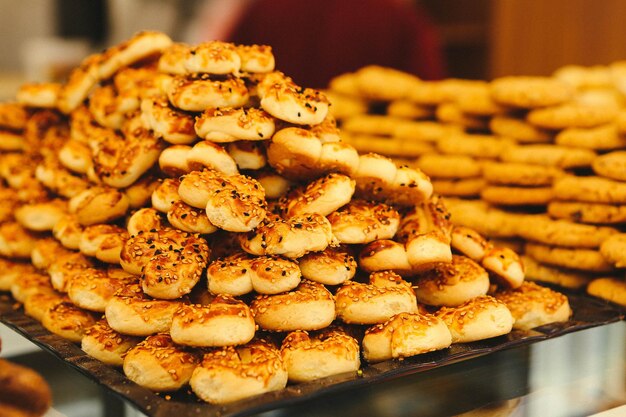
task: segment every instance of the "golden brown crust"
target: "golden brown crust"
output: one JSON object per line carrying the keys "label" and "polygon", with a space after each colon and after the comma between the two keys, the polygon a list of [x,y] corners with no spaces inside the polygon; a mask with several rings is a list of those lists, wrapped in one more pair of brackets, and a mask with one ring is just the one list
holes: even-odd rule
{"label": "golden brown crust", "polygon": [[294,189],[286,196],[284,203],[285,207],[284,214],[287,218],[308,213],[316,213],[326,216],[337,210],[346,204],[350,202],[355,189],[355,181],[346,175],[340,174],[329,174],[311,182],[305,186]]}
{"label": "golden brown crust", "polygon": [[241,71],[252,73],[267,73],[274,71],[275,61],[271,46],[265,45],[236,45],[236,49],[241,61]]}
{"label": "golden brown crust", "polygon": [[60,293],[51,289],[46,289],[45,287],[41,289],[41,291],[28,293],[24,301],[24,310],[25,314],[40,322],[42,321],[46,312],[58,304],[69,301],[67,297],[64,296]]}
{"label": "golden brown crust", "polygon": [[141,208],[132,214],[127,221],[127,229],[130,236],[136,235],[140,232],[147,232],[159,230],[165,227],[164,220],[159,212],[153,208]]}
{"label": "golden brown crust", "polygon": [[327,217],[332,227],[334,236],[342,243],[349,244],[363,244],[382,239],[391,239],[396,234],[400,221],[400,214],[391,206],[381,203],[371,202],[359,199],[354,199],[338,210],[330,213]]}
{"label": "golden brown crust", "polygon": [[572,313],[569,304],[568,299],[565,295],[558,292],[531,282],[525,282],[519,287],[515,289],[495,293],[495,298],[505,303],[515,319],[514,328],[518,329],[527,330],[546,324],[550,323],[567,321]]}
{"label": "golden brown crust", "polygon": [[162,138],[166,141],[173,144],[190,144],[196,141],[197,137],[194,128],[194,115],[174,108],[170,104],[166,97],[156,97],[142,100],[141,105],[142,119],[145,121],[148,128],[152,129],[156,137]]}
{"label": "golden brown crust", "polygon": [[195,125],[195,131],[201,138],[218,143],[231,142],[239,140],[253,141],[266,140],[271,138],[275,130],[275,125],[274,118],[262,109],[252,108],[208,108],[201,115],[196,118]]}
{"label": "golden brown crust", "polygon": [[168,98],[173,106],[182,110],[191,111],[203,111],[208,108],[215,107],[240,107],[246,104],[249,99],[249,93],[244,81],[238,78],[227,78],[223,80],[213,78],[207,74],[180,76],[175,77],[168,92]]}
{"label": "golden brown crust", "polygon": [[172,226],[180,230],[192,233],[207,234],[214,233],[217,229],[217,227],[211,223],[207,216],[205,211],[200,209],[195,208],[181,201],[176,201],[167,213],[167,218]]}
{"label": "golden brown crust", "polygon": [[0,224],[0,255],[10,258],[30,258],[36,242],[36,235],[26,229],[16,222],[8,222]]}
{"label": "golden brown crust", "polygon": [[278,119],[299,125],[315,125],[321,123],[325,118],[328,112],[329,102],[325,95],[320,91],[308,88],[303,88],[297,85],[290,79],[283,79],[282,81],[276,82],[267,86],[261,97],[261,107],[270,114]]}
{"label": "golden brown crust", "polygon": [[106,49],[102,54],[102,62],[99,67],[98,75],[100,79],[107,79],[120,69],[159,53],[172,45],[172,41],[166,34],[155,31],[142,31],[137,33],[129,39]]}
{"label": "golden brown crust", "polygon": [[259,338],[241,347],[227,347],[211,350],[205,354],[200,364],[195,370],[190,382],[192,390],[203,400],[214,404],[223,404],[239,400],[247,397],[281,389],[287,385],[287,371],[281,359],[279,350],[271,344]]}
{"label": "golden brown crust", "polygon": [[162,333],[147,338],[128,351],[124,359],[123,368],[125,374],[129,379],[142,386],[154,391],[176,391],[188,383],[193,371],[199,362],[199,355],[194,352],[181,348],[174,343],[169,335]]}
{"label": "golden brown crust", "polygon": [[241,59],[239,54],[235,45],[231,43],[220,41],[208,41],[188,48],[185,52],[182,65],[189,74],[202,73],[223,75],[230,74],[238,74],[241,67]]}
{"label": "golden brown crust", "polygon": [[122,366],[126,352],[138,344],[141,340],[140,338],[131,336],[124,335],[112,329],[104,318],[103,318],[87,329],[86,329],[81,342],[81,349],[90,356],[106,364],[116,366]]}
{"label": "golden brown crust", "polygon": [[154,208],[160,212],[167,213],[171,208],[174,203],[180,199],[178,192],[180,181],[178,178],[165,178],[159,182],[159,184],[152,193],[151,201]]}
{"label": "golden brown crust", "polygon": [[170,333],[174,342],[183,345],[207,347],[215,347],[247,344],[255,335],[255,321],[249,308],[245,303],[230,296],[218,295],[206,305],[195,304],[189,305],[182,305],[174,314]]}
{"label": "golden brown crust", "polygon": [[23,303],[29,295],[42,292],[50,292],[52,289],[51,281],[49,276],[35,271],[24,271],[25,273],[15,278],[10,287],[11,294],[15,300]]}
{"label": "golden brown crust", "polygon": [[59,241],[51,237],[48,238],[38,239],[31,253],[31,259],[32,265],[41,270],[47,270],[50,265],[57,259],[70,253]]}
{"label": "golden brown crust", "polygon": [[82,225],[85,226],[102,223],[107,223],[120,217],[124,216],[129,208],[128,198],[120,191],[113,188],[105,187],[92,187],[73,197],[69,202],[69,212],[75,215],[76,220]]}
{"label": "golden brown crust", "polygon": [[72,252],[57,258],[49,265],[48,272],[52,285],[57,291],[66,292],[67,288],[73,277],[80,274],[86,269],[94,267],[93,262],[80,252]]}
{"label": "golden brown crust", "polygon": [[360,351],[358,341],[339,327],[329,327],[313,334],[305,331],[295,331],[288,334],[283,341],[281,347],[281,356],[287,370],[290,381],[297,382],[310,381],[341,373],[356,372],[360,366]]}
{"label": "golden brown crust", "polygon": [[348,249],[344,246],[326,248],[324,251],[309,253],[298,259],[300,270],[304,278],[313,281],[327,285],[339,285],[353,278],[357,270],[357,262]]}
{"label": "golden brown crust", "polygon": [[90,327],[95,324],[96,320],[92,314],[84,310],[77,307],[69,302],[62,302],[47,310],[42,319],[42,325],[51,332],[60,336],[73,342],[80,342],[86,330]]}
{"label": "golden brown crust", "polygon": [[25,106],[40,108],[56,108],[58,103],[59,96],[63,85],[53,82],[42,82],[40,83],[28,83],[21,85],[16,94],[16,98],[17,102]]}
{"label": "golden brown crust", "polygon": [[321,284],[310,281],[303,280],[299,286],[292,291],[275,295],[260,295],[255,298],[250,305],[255,320],[260,327],[267,330],[276,331],[311,330],[317,330],[328,326],[335,319],[335,305],[332,294]]}
{"label": "golden brown crust", "polygon": [[76,306],[90,311],[99,312],[104,312],[109,301],[117,291],[129,284],[138,282],[137,278],[133,276],[129,276],[125,278],[112,277],[108,275],[106,271],[92,268],[87,268],[72,277],[67,286],[67,294],[69,298]]}

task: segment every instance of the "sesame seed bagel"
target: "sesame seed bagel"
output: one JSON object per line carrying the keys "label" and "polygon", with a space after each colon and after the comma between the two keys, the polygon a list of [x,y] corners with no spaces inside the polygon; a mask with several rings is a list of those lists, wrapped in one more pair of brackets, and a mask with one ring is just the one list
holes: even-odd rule
{"label": "sesame seed bagel", "polygon": [[295,216],[287,220],[274,216],[269,216],[253,231],[238,236],[242,250],[254,255],[279,255],[294,259],[299,258],[309,252],[322,251],[335,242],[330,224],[326,218],[316,213],[299,216]]}
{"label": "sesame seed bagel", "polygon": [[191,388],[195,394],[203,400],[213,404],[225,404],[264,393],[282,389],[287,385],[288,375],[277,348],[262,339],[258,339],[239,347],[227,347],[211,350],[205,354],[200,364],[194,371],[190,381]]}
{"label": "sesame seed bagel", "polygon": [[136,346],[141,340],[140,338],[121,334],[110,327],[105,319],[101,319],[92,326],[85,330],[81,343],[81,349],[88,355],[108,365],[117,366],[122,366],[124,361],[124,357],[128,350]]}
{"label": "sesame seed bagel", "polygon": [[164,220],[161,215],[160,212],[153,208],[142,208],[133,213],[127,220],[127,229],[130,236],[134,236],[142,232],[146,232],[159,230],[165,228]]}
{"label": "sesame seed bagel", "polygon": [[294,261],[276,256],[252,256],[243,252],[238,252],[232,255],[213,261],[207,269],[208,290],[214,294],[226,294],[235,296],[247,294],[253,290],[261,294],[277,294],[289,291],[295,288],[300,284],[301,274],[298,264]]}
{"label": "sesame seed bagel", "polygon": [[210,222],[204,210],[195,208],[181,201],[176,201],[167,213],[167,218],[172,226],[180,230],[192,233],[209,234],[218,230],[218,228]]}
{"label": "sesame seed bagel", "polygon": [[162,332],[168,332],[171,326],[174,312],[181,306],[181,302],[165,300],[158,300],[152,299],[144,294],[140,284],[128,284],[116,292],[106,305],[105,312],[106,319],[112,329],[118,332],[126,335],[139,336],[146,336]]}
{"label": "sesame seed bagel", "polygon": [[68,283],[67,288],[67,294],[72,303],[78,307],[91,311],[98,312],[104,312],[109,301],[115,293],[125,286],[134,282],[138,282],[137,278],[133,276],[128,276],[124,278],[112,277],[108,275],[106,271],[93,268],[86,268],[79,274],[74,275]]}
{"label": "sesame seed bagel", "polygon": [[191,74],[196,73],[221,74],[221,75],[230,74],[237,74],[241,67],[241,59],[234,44],[221,41],[207,41],[191,47],[187,50],[182,64],[186,71]]}
{"label": "sesame seed bagel", "polygon": [[172,207],[175,202],[181,200],[178,191],[180,184],[180,180],[177,178],[167,178],[162,180],[152,193],[151,202],[153,207],[160,212],[167,213]]}
{"label": "sesame seed bagel", "polygon": [[332,227],[333,234],[341,243],[350,244],[363,244],[372,242],[381,239],[391,239],[396,233],[398,229],[400,221],[400,214],[392,207],[383,203],[379,203],[358,199],[354,199],[336,211],[328,215],[327,217]]}
{"label": "sesame seed bagel", "polygon": [[335,305],[332,294],[321,284],[306,280],[303,280],[297,288],[290,292],[273,295],[259,295],[251,302],[250,307],[256,322],[260,327],[266,330],[277,331],[310,330],[317,330],[327,327],[335,318]]}
{"label": "sesame seed bagel", "polygon": [[352,281],[347,282],[338,289],[335,295],[335,300],[337,315],[344,323],[368,324],[375,324],[384,322],[397,314],[404,312],[414,313],[418,309],[415,296],[410,284],[404,280],[398,275],[390,271],[374,272],[370,276],[370,284],[365,284]]}
{"label": "sesame seed bagel", "polygon": [[108,235],[126,233],[126,230],[116,225],[104,224],[96,224],[84,228],[81,234],[79,245],[80,252],[85,255],[95,257],[102,242],[106,239]]}
{"label": "sesame seed bagel", "polygon": [[189,144],[195,142],[197,138],[194,128],[194,115],[181,111],[172,107],[166,97],[155,97],[142,100],[141,107],[142,120],[145,122],[147,127],[153,130],[155,136],[162,138],[166,141],[173,144]]}
{"label": "sesame seed bagel", "polygon": [[353,176],[356,181],[357,197],[392,203],[405,206],[411,206],[428,200],[432,196],[433,188],[429,178],[422,171],[405,166],[397,167],[391,159],[374,153],[360,155],[358,166]]}
{"label": "sesame seed bagel", "polygon": [[524,282],[520,287],[498,292],[494,295],[497,299],[505,303],[516,321],[512,327],[516,329],[527,330],[550,323],[567,321],[572,313],[567,297],[563,294],[546,287],[540,286],[533,282]]}
{"label": "sesame seed bagel", "polygon": [[52,263],[57,259],[70,253],[72,253],[67,249],[57,240],[51,237],[36,240],[35,245],[31,253],[31,262],[34,267],[41,270],[47,270]]}
{"label": "sesame seed bagel", "polygon": [[199,362],[199,355],[189,350],[176,345],[168,334],[163,333],[150,336],[129,350],[124,357],[123,368],[126,377],[141,386],[154,391],[175,391],[186,385]]}
{"label": "sesame seed bagel", "polygon": [[275,61],[271,46],[265,45],[236,45],[236,49],[241,61],[241,71],[252,73],[268,73],[274,71]]}
{"label": "sesame seed bagel", "polygon": [[124,121],[127,114],[136,110],[139,108],[139,102],[136,97],[118,94],[113,85],[107,85],[96,88],[91,94],[89,98],[89,109],[95,119],[101,126],[113,129],[120,129]]}
{"label": "sesame seed bagel", "polygon": [[68,301],[67,297],[65,297],[60,293],[51,289],[42,288],[40,291],[28,293],[24,301],[24,313],[29,316],[40,322],[44,319],[43,318],[47,311],[59,304]]}
{"label": "sesame seed bagel", "polygon": [[351,175],[357,170],[359,163],[359,154],[351,145],[341,142],[322,142],[318,136],[310,130],[297,127],[287,127],[276,132],[269,143],[267,151],[268,163],[280,174],[295,179],[314,179],[331,172],[336,172]]}
{"label": "sesame seed bagel", "polygon": [[198,112],[203,111],[209,108],[220,107],[240,107],[246,104],[249,99],[249,92],[243,80],[239,78],[230,77],[222,78],[211,76],[207,74],[192,74],[194,75],[176,76],[168,92],[168,97],[171,104],[175,107],[182,110]]}
{"label": "sesame seed bagel", "polygon": [[360,366],[360,351],[358,341],[340,328],[327,328],[314,333],[303,331],[295,331],[288,334],[283,341],[281,347],[281,356],[287,370],[289,381],[298,382],[311,381],[333,375],[357,371]]}
{"label": "sesame seed bagel", "polygon": [[502,335],[507,334],[512,330],[514,319],[510,311],[504,303],[490,296],[484,295],[473,299],[457,307],[443,307],[434,314],[444,321],[448,327],[452,336],[452,343],[463,343],[486,339]]}
{"label": "sesame seed bagel", "polygon": [[451,345],[452,339],[451,333],[445,323],[437,317],[427,313],[399,313],[384,323],[379,324],[367,329],[363,341],[363,357],[369,362],[377,362],[392,359],[408,357],[447,348]]}
{"label": "sesame seed bagel", "polygon": [[489,276],[486,270],[470,258],[454,254],[450,263],[437,263],[433,268],[419,276],[413,288],[418,302],[428,305],[454,307],[481,295],[486,295],[490,286]]}
{"label": "sesame seed bagel", "polygon": [[353,278],[357,270],[357,263],[355,259],[345,246],[329,247],[322,251],[316,252],[311,252],[298,259],[300,270],[304,278],[316,282],[327,285],[339,285]]}
{"label": "sesame seed bagel", "polygon": [[66,292],[69,284],[73,277],[80,274],[89,268],[93,268],[94,266],[92,261],[80,252],[72,252],[57,258],[49,265],[48,270],[49,278],[52,285],[57,291]]}
{"label": "sesame seed bagel", "polygon": [[451,247],[462,254],[477,262],[481,262],[491,247],[489,243],[480,233],[469,227],[455,225],[452,229],[451,236]]}
{"label": "sesame seed bagel", "polygon": [[320,178],[304,186],[295,189],[287,195],[284,203],[285,207],[284,215],[289,218],[294,216],[303,215],[307,213],[316,213],[326,216],[342,207],[350,201],[355,189],[355,181],[346,175],[333,173]]}
{"label": "sesame seed bagel", "polygon": [[275,119],[262,109],[252,108],[208,108],[201,115],[196,118],[195,127],[195,131],[198,136],[206,140],[219,143],[230,142],[241,140],[250,141],[254,141],[270,139],[274,133],[275,129]]}
{"label": "sesame seed bagel", "polygon": [[315,125],[321,123],[327,115],[329,106],[329,102],[325,95],[320,91],[309,88],[301,88],[290,80],[285,80],[282,82],[277,82],[268,86],[261,99],[261,107],[270,114],[278,119],[291,123],[302,125]]}
{"label": "sesame seed bagel", "polygon": [[239,172],[236,161],[227,151],[224,147],[209,141],[204,140],[195,144],[187,155],[187,163],[190,170],[212,169],[221,173],[228,175],[234,175]]}
{"label": "sesame seed bagel", "polygon": [[92,314],[76,306],[69,302],[62,302],[47,310],[42,319],[42,325],[51,332],[73,342],[80,342],[87,328],[91,327],[95,324],[96,320]]}
{"label": "sesame seed bagel", "polygon": [[218,295],[207,305],[194,304],[188,305],[182,305],[174,314],[170,333],[174,342],[183,345],[207,347],[215,347],[247,344],[255,335],[255,322],[249,307],[244,303],[230,296]]}

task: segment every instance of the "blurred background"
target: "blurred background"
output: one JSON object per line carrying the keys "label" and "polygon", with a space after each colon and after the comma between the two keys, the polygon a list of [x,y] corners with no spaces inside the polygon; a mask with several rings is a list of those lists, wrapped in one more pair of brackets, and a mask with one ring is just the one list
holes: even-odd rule
{"label": "blurred background", "polygon": [[487,80],[501,75],[528,74],[547,75],[564,64],[603,65],[626,58],[626,26],[622,23],[626,15],[626,2],[619,0],[471,0],[323,0],[312,1],[274,0],[65,0],[0,0],[2,36],[0,40],[0,97],[10,97],[23,80],[59,80],[85,55],[127,38],[139,30],[154,29],[164,31],[178,41],[193,43],[211,39],[230,40],[243,43],[266,43],[272,45],[277,58],[277,67],[305,86],[324,87],[331,76],[370,64],[386,65],[411,72],[425,79],[456,77]]}

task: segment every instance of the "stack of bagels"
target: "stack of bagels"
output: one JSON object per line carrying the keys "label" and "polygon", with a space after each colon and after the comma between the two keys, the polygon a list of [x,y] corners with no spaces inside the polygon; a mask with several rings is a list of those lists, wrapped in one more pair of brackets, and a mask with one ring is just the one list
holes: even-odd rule
{"label": "stack of bagels", "polygon": [[342,140],[324,93],[303,87],[276,69],[270,46],[246,46],[214,41],[193,46],[175,43],[163,33],[143,32],[123,43],[86,58],[64,84],[28,84],[19,90],[16,101],[0,106],[0,124],[6,138],[0,141],[3,209],[0,213],[0,290],[10,291],[27,313],[52,332],[80,344],[85,353],[122,370],[132,381],[157,392],[175,391],[189,385],[198,398],[218,405],[339,373],[356,373],[362,364],[412,356],[539,325],[568,319],[571,313],[566,296],[524,281],[523,264],[513,250],[492,244],[471,228],[452,226],[444,201],[433,193],[432,182],[423,172],[374,153],[361,153]]}
{"label": "stack of bagels", "polygon": [[560,68],[551,76],[505,76],[488,82],[456,79],[425,81],[402,72],[371,66],[337,76],[329,85],[329,95],[338,102],[334,111],[345,139],[361,150],[373,149],[421,170],[431,177],[435,193],[446,197],[454,223],[474,228],[494,242],[514,249],[523,256],[527,278],[575,289],[585,289],[591,294],[626,306],[626,284],[622,278],[626,257],[624,180],[626,136],[625,62],[615,62],[609,65],[588,67],[571,65]]}

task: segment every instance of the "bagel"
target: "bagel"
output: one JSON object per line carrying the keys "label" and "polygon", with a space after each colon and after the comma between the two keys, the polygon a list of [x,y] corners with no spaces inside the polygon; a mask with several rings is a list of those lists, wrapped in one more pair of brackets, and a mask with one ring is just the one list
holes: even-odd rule
{"label": "bagel", "polygon": [[329,174],[303,186],[295,189],[286,196],[285,203],[285,210],[284,214],[287,218],[295,216],[300,216],[309,213],[316,213],[326,216],[337,210],[350,202],[355,189],[355,182],[348,176],[341,174]]}
{"label": "bagel", "polygon": [[108,223],[125,215],[129,208],[129,204],[128,199],[125,194],[116,189],[108,187],[98,187],[96,186],[88,189],[71,198],[69,202],[69,212],[74,215],[79,224],[86,226],[102,223]]}
{"label": "bagel", "polygon": [[194,145],[187,155],[187,163],[190,170],[201,170],[205,168],[212,169],[227,175],[234,175],[238,173],[237,163],[229,153],[220,145],[205,140],[199,142]]}
{"label": "bagel", "polygon": [[10,259],[0,258],[0,291],[10,291],[14,282],[24,275],[37,272],[31,263],[16,262]]}
{"label": "bagel", "polygon": [[150,131],[144,127],[138,114],[126,120],[122,128],[123,138],[118,135],[109,135],[99,143],[93,157],[93,165],[96,174],[104,184],[117,188],[124,188],[130,186],[136,181],[156,163],[163,148],[162,142]]}
{"label": "bagel", "polygon": [[129,39],[109,48],[102,53],[102,61],[98,71],[98,77],[103,80],[109,78],[119,70],[132,64],[159,53],[165,50],[172,45],[172,41],[166,34],[155,31],[143,31],[137,33]]}
{"label": "bagel", "polygon": [[285,80],[282,82],[276,82],[269,85],[263,93],[260,104],[265,111],[278,119],[291,123],[301,125],[315,125],[321,123],[328,113],[330,103],[326,96],[320,91],[309,88],[301,88],[290,80]]}
{"label": "bagel", "polygon": [[100,69],[103,59],[102,54],[94,54],[84,58],[80,65],[72,70],[65,84],[63,84],[58,95],[57,106],[63,113],[68,114],[80,106],[98,82]]}
{"label": "bagel", "polygon": [[219,143],[232,142],[240,140],[251,141],[267,140],[271,138],[275,131],[275,119],[262,109],[253,108],[218,108],[212,107],[207,109],[195,119],[195,131],[198,136],[206,140]]}
{"label": "bagel", "polygon": [[327,327],[335,318],[335,305],[332,294],[321,284],[306,280],[303,280],[300,285],[290,292],[273,295],[257,295],[251,303],[250,307],[256,323],[263,329],[273,331],[316,330]]}
{"label": "bagel", "polygon": [[430,180],[422,171],[405,166],[397,167],[391,159],[374,153],[359,156],[358,167],[352,176],[356,180],[357,197],[392,203],[405,206],[412,206],[428,200],[434,191]]}
{"label": "bagel", "polygon": [[423,204],[415,207],[408,211],[402,219],[394,241],[385,239],[372,242],[363,247],[359,256],[359,265],[367,271],[393,270],[404,275],[411,275],[430,268],[436,262],[450,262],[452,255],[450,246],[451,236],[451,225],[448,220],[450,216],[441,198],[435,197]]}
{"label": "bagel", "polygon": [[172,226],[180,230],[192,233],[207,234],[213,233],[218,230],[216,226],[211,223],[206,215],[205,211],[190,206],[182,201],[176,201],[167,213],[167,218]]}
{"label": "bagel", "polygon": [[48,275],[40,273],[36,271],[31,272],[29,271],[24,271],[22,275],[15,277],[10,287],[12,297],[18,302],[22,303],[32,294],[43,292],[49,292],[53,289],[51,283],[50,277]]}
{"label": "bagel", "polygon": [[188,157],[193,147],[186,145],[172,145],[164,149],[159,156],[158,161],[160,170],[167,175],[173,177],[185,174],[191,171],[188,161]]}
{"label": "bagel", "polygon": [[218,259],[209,264],[206,272],[209,291],[214,294],[226,294],[236,296],[247,294],[253,290],[261,294],[278,294],[292,290],[300,284],[301,273],[297,263],[291,260],[279,257],[263,256],[254,257],[242,252],[238,252],[232,255]]}
{"label": "bagel", "polygon": [[490,272],[496,279],[498,283],[508,288],[519,288],[524,281],[525,274],[523,265],[518,255],[511,249],[503,247],[495,247],[487,251],[482,261],[482,266]]}
{"label": "bagel", "polygon": [[295,216],[287,220],[273,216],[269,216],[252,231],[238,236],[242,250],[254,255],[279,255],[294,259],[299,258],[309,252],[322,251],[335,243],[330,224],[326,218],[316,213],[299,216]]}
{"label": "bagel", "polygon": [[171,326],[174,313],[181,306],[181,302],[176,301],[151,299],[143,293],[142,289],[140,284],[128,284],[116,292],[106,305],[105,310],[105,316],[111,328],[120,333],[133,336],[146,336],[162,332],[168,332]]}
{"label": "bagel", "polygon": [[384,323],[376,325],[366,330],[363,340],[363,356],[367,362],[377,362],[392,359],[403,358],[447,348],[451,345],[452,337],[449,329],[441,319],[431,314],[411,313],[399,313]]}
{"label": "bagel", "polygon": [[194,371],[190,381],[191,388],[198,397],[207,402],[214,404],[226,404],[252,396],[285,388],[288,380],[287,370],[281,359],[279,350],[271,344],[260,338],[240,347],[230,346],[211,350],[205,353],[200,364]]}
{"label": "bagel", "polygon": [[127,352],[141,341],[141,338],[124,335],[112,329],[104,318],[85,330],[81,343],[81,349],[88,355],[108,365],[117,366],[122,366],[124,361],[124,357]]}
{"label": "bagel", "polygon": [[175,202],[181,200],[178,191],[180,184],[180,180],[177,178],[167,178],[162,180],[161,180],[153,192],[151,198],[151,202],[153,207],[160,212],[167,213],[172,207]]}
{"label": "bagel", "polygon": [[481,262],[487,253],[488,250],[492,247],[489,243],[480,233],[469,227],[455,225],[452,229],[451,236],[451,247],[462,254],[477,262]]}
{"label": "bagel", "polygon": [[342,243],[347,244],[366,244],[381,239],[391,239],[397,232],[400,222],[400,215],[397,210],[386,204],[357,199],[353,199],[352,201],[327,216],[332,228],[333,235]]}
{"label": "bagel", "polygon": [[390,271],[382,271],[370,274],[370,283],[366,284],[353,281],[346,282],[336,291],[335,298],[337,317],[346,323],[369,324],[376,324],[385,322],[395,315],[404,312],[413,313],[418,311],[416,299],[410,284],[404,280],[398,275]]}
{"label": "bagel", "polygon": [[197,137],[194,128],[194,116],[190,114],[172,107],[166,97],[156,97],[142,100],[141,105],[141,109],[142,119],[145,123],[147,128],[152,129],[156,137],[162,138],[166,141],[173,144],[190,144],[196,141]]}
{"label": "bagel", "polygon": [[92,155],[91,148],[85,143],[71,139],[66,141],[62,148],[60,149],[58,154],[59,162],[67,169],[75,173],[82,174],[86,174],[92,165]]}
{"label": "bagel", "polygon": [[138,281],[136,277],[128,276],[124,278],[112,277],[108,275],[106,271],[93,268],[86,268],[71,278],[66,288],[68,297],[75,306],[91,311],[98,312],[104,312],[109,301],[118,290],[131,283]]}
{"label": "bagel", "polygon": [[339,247],[329,247],[322,251],[318,252],[311,252],[298,259],[300,270],[303,278],[326,285],[339,285],[353,278],[357,270],[357,263],[355,259],[345,247],[341,246]]}
{"label": "bagel", "polygon": [[179,43],[174,43],[163,50],[158,62],[158,71],[175,75],[183,75],[187,73],[187,71],[184,65],[185,59],[191,47],[190,45]]}
{"label": "bagel", "polygon": [[478,296],[486,295],[490,287],[489,275],[485,269],[468,257],[457,255],[453,255],[450,263],[436,263],[433,268],[419,276],[413,287],[417,299],[420,303],[433,306],[443,306],[452,307],[460,305],[467,301]]}
{"label": "bagel", "polygon": [[73,253],[67,249],[57,240],[49,236],[48,238],[38,239],[31,253],[31,261],[33,266],[41,270],[47,270],[50,265],[57,259],[71,253]]}
{"label": "bagel", "polygon": [[295,179],[314,179],[331,172],[336,172],[352,176],[356,172],[359,165],[359,154],[352,146],[342,142],[331,142],[323,143],[318,136],[309,130],[297,127],[287,127],[276,132],[268,145],[267,152],[268,163],[280,174]]}
{"label": "bagel", "polygon": [[155,208],[142,208],[133,213],[127,220],[127,229],[130,236],[138,235],[141,232],[145,232],[156,231],[164,228],[165,227],[163,218]]}
{"label": "bagel", "polygon": [[283,341],[281,347],[281,356],[287,370],[289,381],[296,382],[312,381],[329,376],[345,373],[356,373],[360,367],[360,350],[358,341],[340,328],[327,328],[314,333],[303,331],[295,331],[288,334]]}
{"label": "bagel", "polygon": [[247,344],[255,335],[255,322],[249,307],[243,302],[229,296],[219,295],[207,305],[194,304],[190,305],[183,305],[175,312],[170,332],[173,342],[183,345],[206,347],[215,347]]}
{"label": "bagel", "polygon": [[47,330],[72,342],[78,343],[81,341],[86,329],[94,325],[96,321],[92,314],[76,306],[69,302],[62,302],[55,305],[45,312],[42,319],[42,324]]}
{"label": "bagel", "polygon": [[226,176],[215,171],[205,170],[201,172],[195,171],[183,177],[177,192],[183,201],[193,207],[205,208],[210,222],[221,229],[237,232],[244,232],[252,230],[266,217],[266,207],[264,191],[258,182],[250,177],[239,175]]}
{"label": "bagel", "polygon": [[69,284],[73,278],[89,268],[94,268],[93,262],[80,252],[72,252],[57,258],[49,265],[48,270],[49,278],[52,285],[57,291],[66,292]]}
{"label": "bagel", "polygon": [[36,235],[16,222],[6,222],[1,224],[0,225],[0,255],[9,258],[15,258],[30,259],[33,248],[34,249],[36,242]]}
{"label": "bagel", "polygon": [[504,303],[491,296],[486,295],[477,297],[457,307],[443,307],[436,311],[435,315],[444,321],[448,327],[452,336],[452,343],[463,343],[481,340],[508,334],[512,329],[514,319],[510,311]]}
{"label": "bagel", "polygon": [[150,336],[129,350],[124,357],[123,370],[127,378],[141,386],[148,389],[161,392],[176,391],[187,384],[199,362],[199,356],[194,352],[176,345],[168,334],[162,334]]}
{"label": "bagel", "polygon": [[513,325],[515,329],[527,330],[550,323],[568,321],[572,313],[568,299],[565,295],[546,287],[540,286],[533,282],[525,282],[519,287],[494,293],[495,298],[504,303],[510,311],[515,321]]}
{"label": "bagel", "polygon": [[38,108],[48,108],[52,109],[57,107],[62,85],[55,82],[42,82],[38,83],[25,83],[20,86],[16,94],[16,101],[24,106]]}
{"label": "bagel", "polygon": [[236,45],[236,51],[240,58],[241,65],[240,70],[245,72],[254,73],[269,73],[274,71],[275,61],[271,46],[265,45]]}
{"label": "bagel", "polygon": [[95,120],[103,127],[118,130],[122,127],[128,113],[136,111],[139,107],[139,102],[137,98],[132,96],[118,94],[113,85],[99,86],[90,94],[88,107]]}
{"label": "bagel", "polygon": [[267,161],[264,144],[258,142],[246,141],[240,141],[236,142],[233,142],[226,145],[226,149],[228,153],[234,160],[239,170],[258,170],[263,168],[267,165]]}
{"label": "bagel", "polygon": [[194,75],[176,76],[168,92],[168,97],[171,104],[175,107],[182,110],[198,112],[203,111],[209,108],[220,107],[240,107],[246,104],[249,99],[249,93],[244,81],[238,78],[228,77],[224,79],[216,78],[207,74],[192,74]]}
{"label": "bagel", "polygon": [[43,320],[43,317],[48,310],[61,303],[69,301],[67,297],[65,297],[60,293],[50,288],[44,288],[39,291],[29,293],[24,300],[24,313],[29,316],[40,322]]}
{"label": "bagel", "polygon": [[176,299],[190,292],[198,281],[210,255],[210,251],[205,240],[195,235],[173,229],[162,229],[152,232],[140,233],[126,241],[122,250],[120,263],[123,269],[129,273],[136,275],[142,275],[142,286],[145,293],[156,298],[169,299]]}
{"label": "bagel", "polygon": [[231,74],[238,74],[241,67],[241,59],[234,44],[215,40],[201,43],[191,47],[185,53],[182,64],[188,74],[202,73],[222,75]]}

